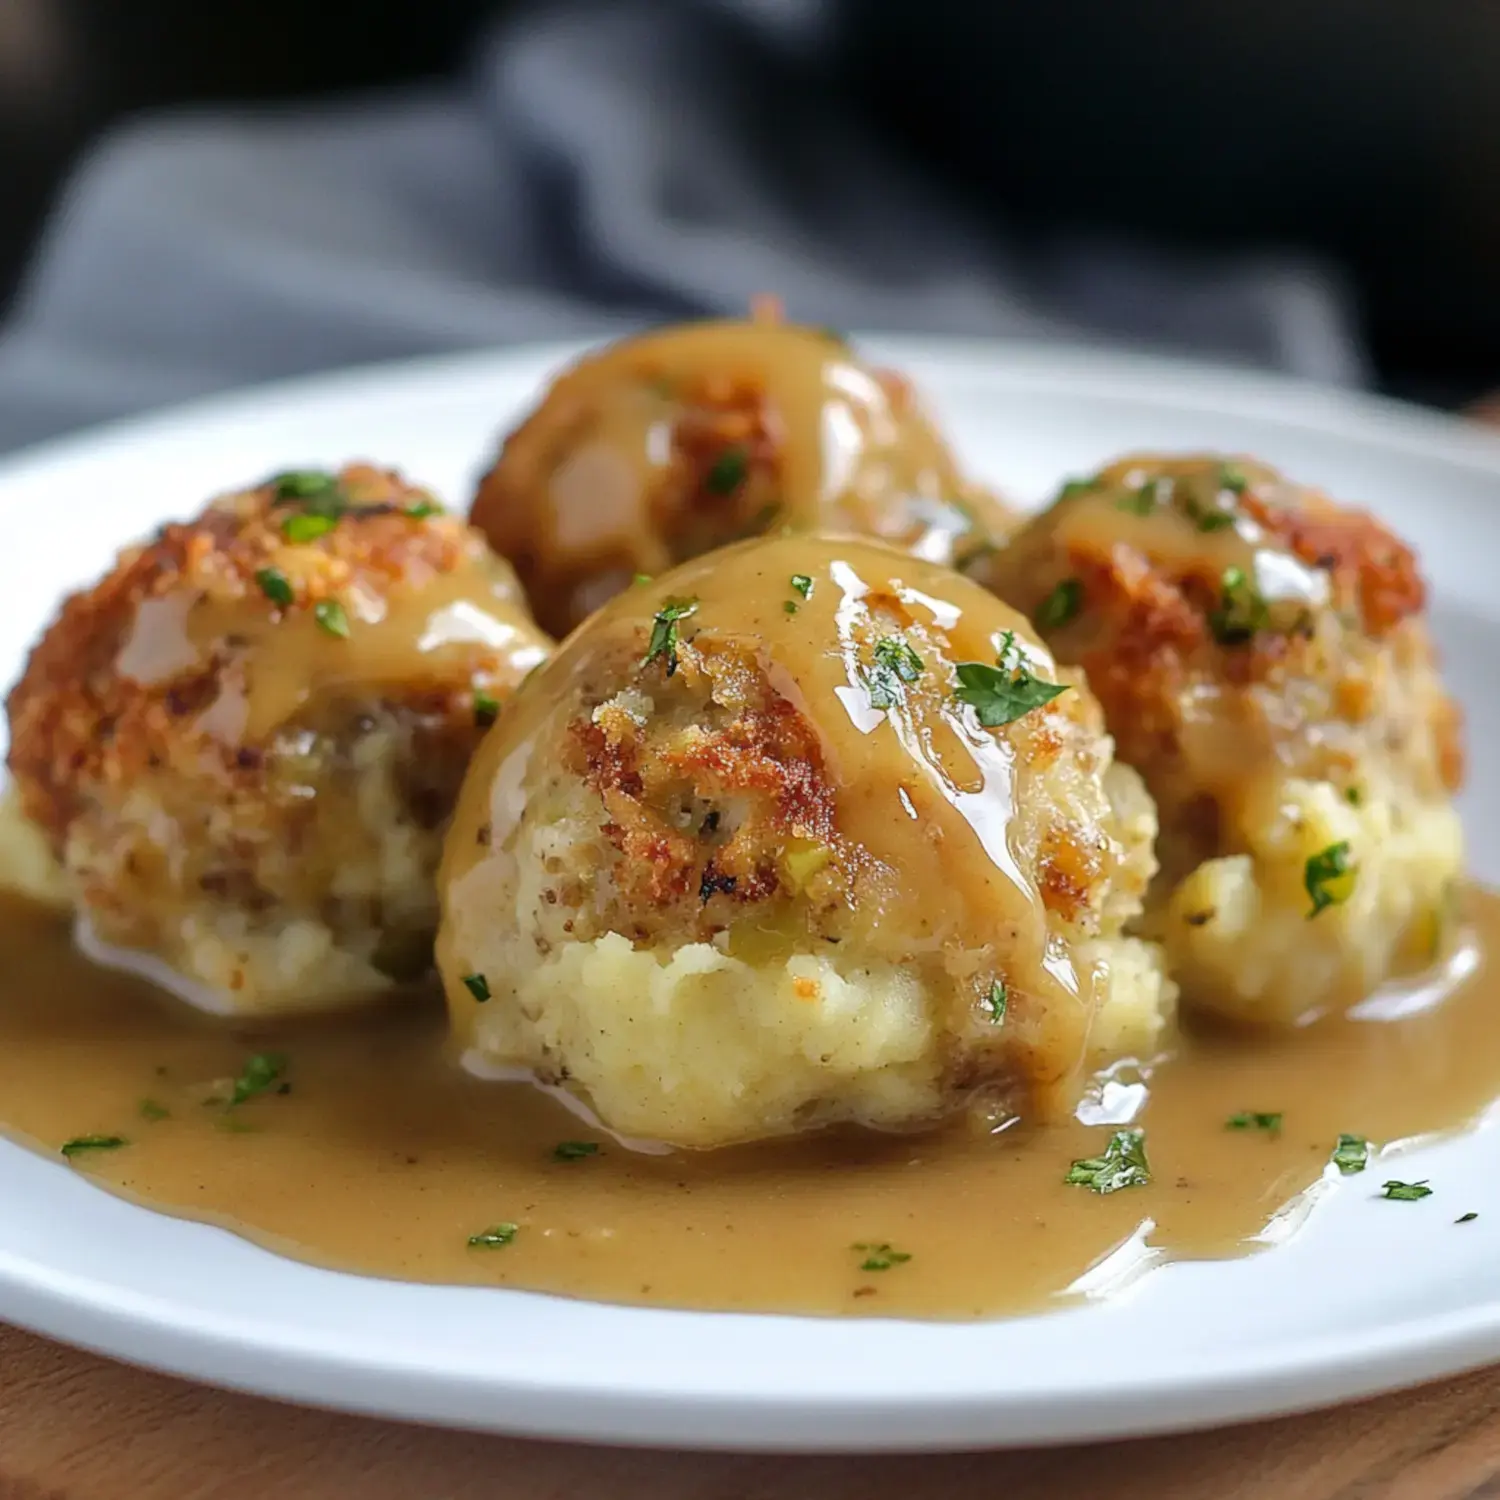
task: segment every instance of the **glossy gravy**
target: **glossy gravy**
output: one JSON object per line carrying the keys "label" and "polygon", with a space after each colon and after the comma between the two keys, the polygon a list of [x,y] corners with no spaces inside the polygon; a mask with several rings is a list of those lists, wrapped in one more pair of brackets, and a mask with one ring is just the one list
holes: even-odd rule
{"label": "glossy gravy", "polygon": [[[1470,905],[1475,942],[1452,961],[1448,998],[1420,1009],[1418,990],[1379,996],[1358,1013],[1272,1039],[1196,1034],[1148,1074],[1118,1066],[1079,1113],[1091,1122],[981,1136],[961,1127],[913,1139],[847,1134],[705,1155],[633,1156],[531,1088],[475,1081],[446,1059],[442,1005],[278,1025],[213,1022],[162,1000],[140,982],[93,968],[74,951],[64,919],[13,897],[0,898],[0,950],[7,982],[0,1012],[0,1123],[9,1134],[49,1155],[80,1136],[125,1137],[126,1145],[74,1153],[70,1167],[151,1208],[225,1226],[281,1253],[337,1269],[421,1281],[519,1287],[603,1300],[720,1309],[967,1319],[1037,1309],[1062,1296],[1104,1293],[1161,1259],[1236,1255],[1284,1235],[1337,1176],[1319,1184],[1340,1132],[1372,1140],[1370,1166],[1337,1189],[1375,1197],[1386,1178],[1410,1176],[1377,1145],[1465,1126],[1500,1094],[1500,998],[1485,954],[1500,940],[1500,899],[1475,892]],[[1102,1196],[1064,1182],[1071,1161],[1098,1155],[1130,1110],[1145,1133],[1153,1182]],[[287,1085],[227,1107],[223,1089],[253,1054],[283,1052]],[[1240,1111],[1281,1112],[1280,1132],[1226,1127]],[[1471,1208],[1460,1183],[1432,1183],[1452,1220]],[[517,1226],[510,1243],[481,1249],[468,1240],[500,1224]],[[598,1153],[556,1157],[563,1143],[598,1143]],[[1389,1019],[1401,998],[1415,1013]]]}

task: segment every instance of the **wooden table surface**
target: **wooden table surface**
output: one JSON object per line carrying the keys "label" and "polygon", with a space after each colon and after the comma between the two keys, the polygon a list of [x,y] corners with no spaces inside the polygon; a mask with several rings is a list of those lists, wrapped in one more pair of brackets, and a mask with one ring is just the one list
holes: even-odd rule
{"label": "wooden table surface", "polygon": [[1061,1450],[898,1458],[786,1458],[616,1450],[505,1440],[328,1414],[210,1390],[61,1348],[16,1330],[0,1328],[0,1500],[511,1500],[895,1500],[1283,1500],[1500,1500],[1500,1370],[1319,1414],[1195,1435]]}

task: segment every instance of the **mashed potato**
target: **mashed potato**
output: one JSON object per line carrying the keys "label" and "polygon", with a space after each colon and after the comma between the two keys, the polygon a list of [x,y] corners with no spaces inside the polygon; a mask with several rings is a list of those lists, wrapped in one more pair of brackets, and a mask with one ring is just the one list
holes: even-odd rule
{"label": "mashed potato", "polygon": [[1451,933],[1452,894],[1463,865],[1461,830],[1451,799],[1463,776],[1459,710],[1443,689],[1423,615],[1424,587],[1409,549],[1373,518],[1291,485],[1263,465],[1210,457],[1173,459],[1136,455],[1067,488],[1055,505],[974,568],[975,575],[1030,614],[1061,659],[1084,667],[1124,760],[1140,772],[1161,810],[1160,875],[1142,929],[1161,940],[1186,1002],[1252,1022],[1288,1023],[1357,1001],[1385,979],[1432,962]]}
{"label": "mashed potato", "polygon": [[840,337],[824,330],[760,321],[702,323],[621,341],[583,359],[554,382],[533,414],[512,432],[477,493],[470,519],[516,567],[542,625],[561,636],[640,573],[654,574],[736,539],[785,530],[831,531],[884,538],[932,561],[947,562],[987,547],[1011,524],[1007,511],[987,494],[963,483],[950,452],[900,377],[858,361]]}
{"label": "mashed potato", "polygon": [[439,959],[456,1031],[476,1071],[524,1069],[572,1092],[618,1133],[703,1149],[847,1120],[892,1130],[924,1125],[972,1101],[1043,1118],[1072,1106],[1095,1033],[1114,1054],[1151,1050],[1173,999],[1154,946],[1121,936],[1153,874],[1154,811],[1136,776],[1112,762],[1096,703],[1077,680],[1060,675],[1015,614],[954,574],[871,543],[790,537],[741,545],[637,587],[596,615],[527,686],[473,764],[444,854]]}
{"label": "mashed potato", "polygon": [[434,877],[444,832],[470,752],[514,686],[550,649],[522,607],[514,577],[474,533],[394,475],[358,465],[337,473],[295,473],[213,502],[195,521],[163,527],[149,544],[126,551],[104,580],[66,601],[10,696],[10,766],[24,815],[45,839],[80,916],[83,941],[94,955],[149,973],[205,1007],[249,1013],[347,1004],[417,976],[429,967],[436,912]]}

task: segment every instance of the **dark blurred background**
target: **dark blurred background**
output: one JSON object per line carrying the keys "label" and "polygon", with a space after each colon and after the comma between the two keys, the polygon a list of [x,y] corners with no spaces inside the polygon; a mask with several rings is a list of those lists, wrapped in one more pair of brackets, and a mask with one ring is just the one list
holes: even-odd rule
{"label": "dark blurred background", "polygon": [[[1399,394],[1456,405],[1500,378],[1500,0],[1220,0],[1004,4],[981,0],[801,0],[800,10],[817,9],[821,75],[929,172],[974,202],[1038,233],[1077,226],[1180,247],[1307,248],[1331,257],[1350,277],[1381,385]],[[439,74],[461,67],[476,27],[509,6],[477,0],[321,0],[0,0],[0,308],[12,290],[63,176],[82,148],[112,121],[160,105],[306,98]]]}

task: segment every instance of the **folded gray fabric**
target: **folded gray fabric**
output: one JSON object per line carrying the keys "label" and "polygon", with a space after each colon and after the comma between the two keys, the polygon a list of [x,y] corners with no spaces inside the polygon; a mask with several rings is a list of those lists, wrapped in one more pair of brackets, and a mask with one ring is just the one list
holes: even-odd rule
{"label": "folded gray fabric", "polygon": [[50,228],[0,348],[0,448],[216,389],[328,367],[458,348],[616,331],[655,319],[742,311],[755,292],[781,293],[793,317],[842,327],[1115,342],[1191,351],[1350,384],[1364,368],[1343,295],[1327,271],[1289,259],[1205,262],[1121,245],[1002,236],[917,176],[843,109],[820,75],[817,48],[795,45],[768,0],[725,8],[602,0],[546,9],[495,31],[466,77],[443,89],[411,90],[293,112],[177,117],[134,127],[103,143],[80,170]]}

